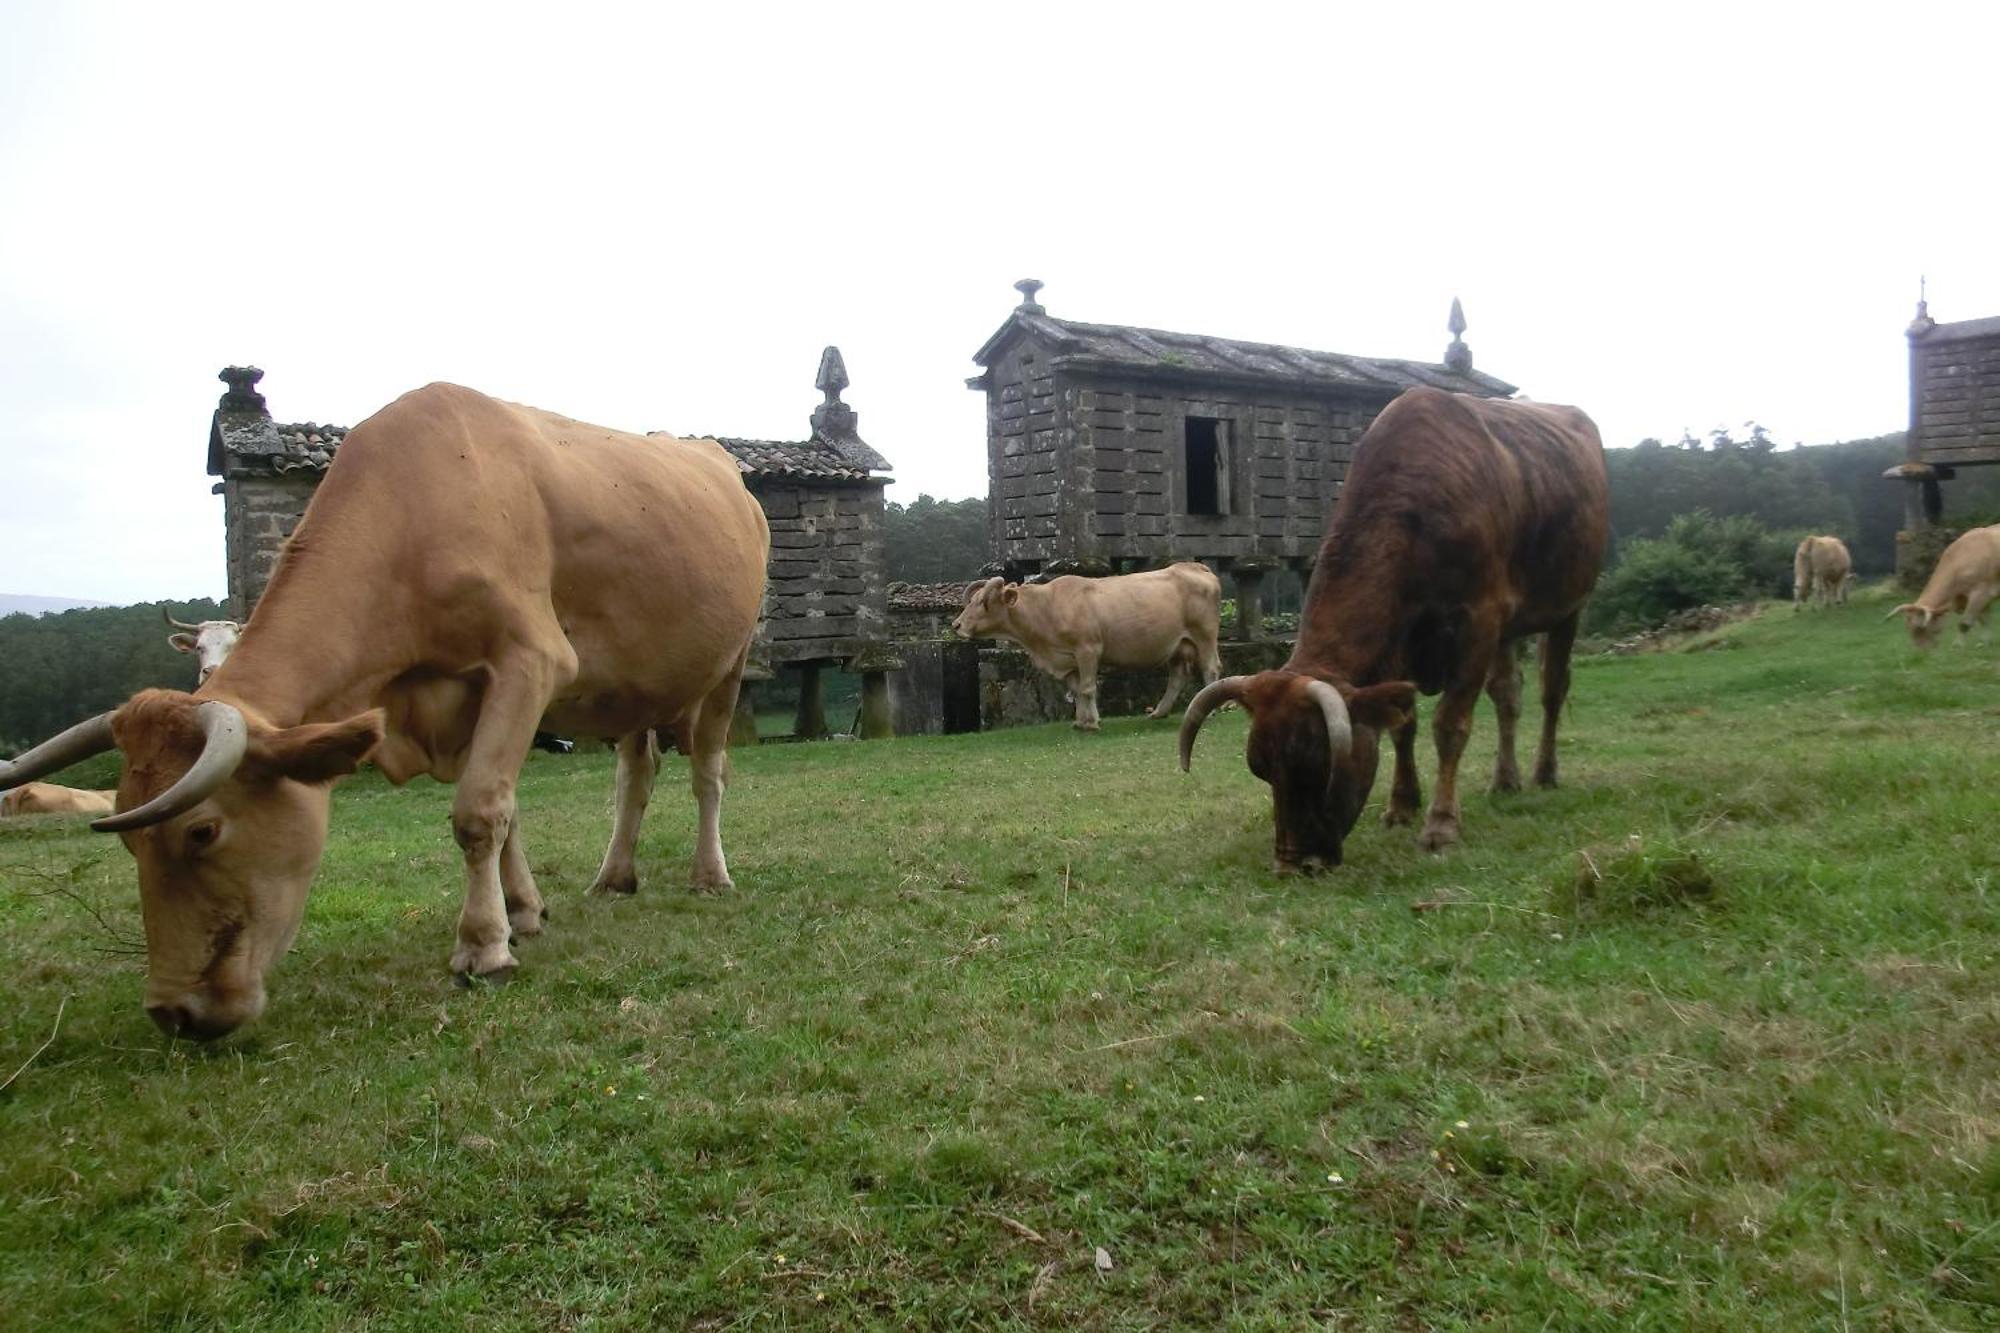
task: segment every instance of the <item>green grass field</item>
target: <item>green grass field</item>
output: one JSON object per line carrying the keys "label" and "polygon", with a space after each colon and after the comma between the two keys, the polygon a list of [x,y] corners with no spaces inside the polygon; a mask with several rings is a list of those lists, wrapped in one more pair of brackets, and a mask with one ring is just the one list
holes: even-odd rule
{"label": "green grass field", "polygon": [[0,1079],[27,1062],[0,1097],[0,1324],[16,1328],[793,1328],[2000,1328],[2000,892],[1995,891],[2000,645],[1917,656],[1875,596],[1831,613],[1772,612],[1676,652],[1580,664],[1559,792],[1484,796],[1493,720],[1481,708],[1463,848],[1434,859],[1364,815],[1342,870],[1311,880],[1271,876],[1269,798],[1241,761],[1242,716],[1219,715],[1203,735],[1192,777],[1175,770],[1173,722],[1113,721],[1096,737],[1057,727],[877,744],[776,745],[738,754],[724,825],[737,891],[698,899],[682,890],[693,811],[679,759],[661,776],[635,900],[585,899],[608,830],[611,756],[533,757],[523,785],[523,825],[553,920],[510,987],[455,990],[444,972],[462,880],[443,787],[348,783],[302,934],[256,1027],[206,1049],[162,1039],[143,1015],[133,863],[114,840],[53,819],[0,827]]}

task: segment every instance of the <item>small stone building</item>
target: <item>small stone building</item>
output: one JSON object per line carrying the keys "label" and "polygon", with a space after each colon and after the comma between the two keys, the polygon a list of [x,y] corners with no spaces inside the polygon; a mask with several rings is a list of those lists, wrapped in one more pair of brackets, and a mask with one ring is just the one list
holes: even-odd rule
{"label": "small stone building", "polygon": [[[825,399],[811,414],[811,435],[795,442],[721,438],[769,519],[772,541],[767,599],[751,674],[767,676],[776,666],[802,673],[798,734],[809,737],[827,733],[818,682],[821,668],[829,663],[863,676],[864,735],[889,735],[886,672],[899,664],[884,648],[887,618],[883,510],[889,464],[857,434],[857,414],[839,397],[849,381],[838,348],[825,349],[816,383]],[[229,601],[233,617],[246,620],[264,590],[280,552],[347,433],[345,427],[275,423],[257,386],[264,372],[254,367],[229,367],[219,377],[229,386],[215,411],[209,437],[208,470],[224,500]]]}
{"label": "small stone building", "polygon": [[[1920,299],[1916,316],[1905,331],[1909,345],[1910,413],[1905,460],[1884,475],[1905,484],[1905,530],[1911,534],[1938,522],[1942,515],[1941,482],[1952,479],[1958,467],[2000,464],[2000,316],[1941,324],[1929,317],[1926,300]],[[1906,543],[1899,543],[1899,570]]]}
{"label": "small stone building", "polygon": [[1263,579],[1274,568],[1303,572],[1315,556],[1357,440],[1384,406],[1406,388],[1422,384],[1481,396],[1508,397],[1514,387],[1474,369],[1457,301],[1449,323],[1453,339],[1441,364],[1343,354],[1051,317],[1037,298],[1041,282],[1021,281],[1022,301],[973,357],[983,370],[967,384],[986,394],[991,549],[1008,577],[1067,572],[1109,574],[1187,559],[1209,561],[1231,577],[1239,606],[1238,636],[1252,639],[1260,633]]}
{"label": "small stone building", "polygon": [[825,399],[810,415],[811,434],[801,441],[774,441],[715,436],[737,461],[746,485],[764,509],[772,533],[765,613],[759,631],[756,674],[787,667],[800,673],[795,735],[811,738],[828,734],[821,674],[829,666],[863,675],[862,735],[871,739],[891,735],[885,673],[901,664],[885,647],[888,626],[884,514],[890,464],[859,437],[857,413],[840,399],[849,379],[838,347],[826,347],[815,383]]}
{"label": "small stone building", "polygon": [[213,415],[207,453],[207,473],[221,479],[211,488],[224,499],[226,569],[230,617],[246,621],[270,577],[283,543],[293,530],[346,433],[346,428],[313,423],[281,424],[274,421],[257,386],[264,372],[254,367],[228,367],[218,376],[228,387]]}

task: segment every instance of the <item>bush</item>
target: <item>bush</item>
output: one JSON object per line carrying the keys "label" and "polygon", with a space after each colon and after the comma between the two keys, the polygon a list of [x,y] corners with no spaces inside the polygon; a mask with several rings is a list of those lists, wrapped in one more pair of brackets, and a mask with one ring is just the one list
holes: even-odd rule
{"label": "bush", "polygon": [[1745,515],[1719,519],[1703,510],[1674,518],[1661,538],[1627,541],[1615,566],[1601,578],[1587,614],[1587,630],[1594,634],[1622,633],[1656,626],[1676,612],[1706,605],[1788,594],[1797,537],[1774,533]]}
{"label": "bush", "polygon": [[2000,516],[1989,512],[1954,521],[1951,525],[1937,524],[1913,531],[1898,532],[1897,539],[1899,549],[1897,585],[1906,597],[1913,598],[1922,591],[1944,550],[1963,533],[1977,527],[2000,523]]}

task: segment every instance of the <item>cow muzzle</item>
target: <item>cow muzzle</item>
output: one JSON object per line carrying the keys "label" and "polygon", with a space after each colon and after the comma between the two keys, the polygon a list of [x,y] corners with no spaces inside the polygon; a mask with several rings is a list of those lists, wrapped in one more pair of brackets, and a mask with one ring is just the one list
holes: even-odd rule
{"label": "cow muzzle", "polygon": [[145,1010],[149,1018],[168,1036],[206,1042],[225,1036],[258,1017],[265,1005],[263,993],[239,997],[218,997],[209,992],[196,990],[187,992],[170,1001],[146,1004]]}

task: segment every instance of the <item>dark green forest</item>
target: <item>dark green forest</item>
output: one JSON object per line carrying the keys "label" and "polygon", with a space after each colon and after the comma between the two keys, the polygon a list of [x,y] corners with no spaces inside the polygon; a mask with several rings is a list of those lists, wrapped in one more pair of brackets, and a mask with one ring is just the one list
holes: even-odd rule
{"label": "dark green forest", "polygon": [[[1780,450],[1765,429],[1751,422],[1735,435],[1724,429],[1670,443],[1654,440],[1607,451],[1612,498],[1613,556],[1590,623],[1596,633],[1624,632],[1682,606],[1729,596],[1782,596],[1791,547],[1804,532],[1834,533],[1848,541],[1861,577],[1883,577],[1893,570],[1903,501],[1900,487],[1880,475],[1903,457],[1902,434]],[[0,619],[0,754],[11,753],[147,686],[193,687],[196,665],[168,645],[157,602],[128,607],[79,609],[37,617],[17,614]],[[890,503],[884,512],[888,578],[918,584],[972,579],[987,560],[985,499],[941,500],[921,494],[910,504]],[[1945,487],[1946,521],[1952,528],[2000,520],[2000,469],[1968,469]],[[222,616],[218,602],[198,600],[167,604],[177,619],[198,620]]]}

